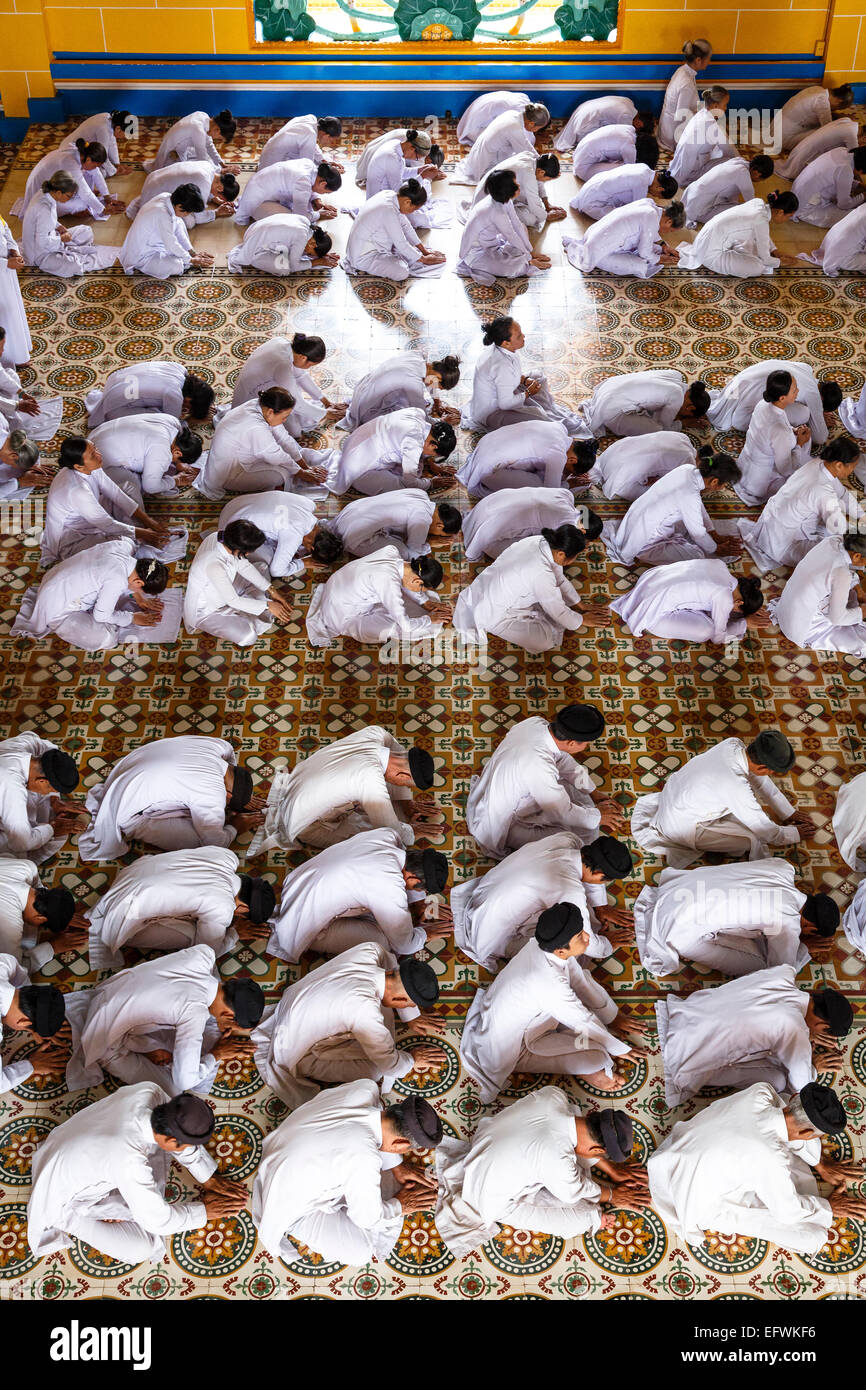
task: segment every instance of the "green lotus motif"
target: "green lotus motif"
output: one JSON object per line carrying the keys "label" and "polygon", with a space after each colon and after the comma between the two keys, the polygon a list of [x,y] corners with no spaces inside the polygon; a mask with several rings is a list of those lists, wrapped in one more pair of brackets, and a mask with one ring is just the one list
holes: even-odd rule
{"label": "green lotus motif", "polygon": [[471,41],[482,17],[473,0],[450,0],[437,4],[427,0],[399,0],[393,15],[402,41],[417,41],[427,37],[435,41]]}
{"label": "green lotus motif", "polygon": [[254,16],[262,25],[262,32],[264,41],[306,41],[316,27],[315,22],[307,12],[305,0],[254,0]]}
{"label": "green lotus motif", "polygon": [[564,39],[578,41],[587,37],[597,40],[605,40],[617,24],[619,0],[596,0],[596,3],[576,3],[576,0],[568,0],[554,12],[554,19]]}

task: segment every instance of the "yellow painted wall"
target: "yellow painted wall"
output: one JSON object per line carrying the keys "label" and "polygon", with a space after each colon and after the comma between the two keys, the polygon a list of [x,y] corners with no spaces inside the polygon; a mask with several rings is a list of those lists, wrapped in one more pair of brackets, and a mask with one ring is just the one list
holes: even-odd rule
{"label": "yellow painted wall", "polygon": [[848,81],[866,83],[866,23],[863,0],[836,0],[827,54],[827,75],[833,82]]}
{"label": "yellow painted wall", "polygon": [[0,0],[0,93],[6,114],[12,116],[26,116],[28,112],[27,102],[30,97],[51,97],[54,91],[49,69],[50,53],[41,0]]}

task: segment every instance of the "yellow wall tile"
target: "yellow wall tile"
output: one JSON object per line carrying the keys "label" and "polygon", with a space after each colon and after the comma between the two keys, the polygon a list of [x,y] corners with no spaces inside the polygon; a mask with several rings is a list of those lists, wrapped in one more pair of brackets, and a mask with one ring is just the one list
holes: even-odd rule
{"label": "yellow wall tile", "polygon": [[834,16],[827,50],[826,59],[828,73],[851,70],[855,57],[857,44],[862,22],[860,17],[846,17]]}
{"label": "yellow wall tile", "polygon": [[210,11],[177,8],[170,10],[161,9],[158,14],[153,10],[136,9],[116,10],[102,10],[107,52],[163,53],[191,53],[212,54],[214,50]]}
{"label": "yellow wall tile", "polygon": [[725,13],[713,18],[711,35],[707,33],[709,26],[701,24],[701,34],[695,34],[696,24],[695,17],[685,12],[648,12],[630,11],[627,7],[624,26],[623,53],[677,53],[685,42],[695,37],[709,36],[719,52],[728,52],[732,50],[735,25],[734,13]]}
{"label": "yellow wall tile", "polygon": [[779,16],[740,12],[734,52],[738,54],[755,53],[811,53],[816,42],[824,38],[824,15],[820,12],[789,11]]}
{"label": "yellow wall tile", "polygon": [[43,18],[41,14],[12,14],[2,13],[0,17],[0,54],[4,55],[3,61],[10,62],[16,68],[25,68],[29,63],[36,68],[42,65],[38,62],[32,62],[36,58],[41,58],[47,51]]}
{"label": "yellow wall tile", "polygon": [[249,31],[246,13],[242,10],[237,12],[224,9],[213,9],[213,18],[216,46],[214,50],[218,53],[241,53],[250,51]]}
{"label": "yellow wall tile", "polygon": [[[658,4],[653,0],[626,0],[627,9],[626,12],[626,24],[628,19],[628,14],[634,11],[650,10],[655,11],[658,9]],[[665,0],[665,11],[683,10],[686,6],[686,0]],[[730,5],[730,0],[726,1]]]}
{"label": "yellow wall tile", "polygon": [[105,48],[101,15],[99,8],[62,9],[52,6],[45,9],[48,34],[52,51],[75,51],[104,52]]}
{"label": "yellow wall tile", "polygon": [[[40,13],[43,7],[40,0],[13,0],[13,5],[7,8],[14,8],[15,12],[20,13]],[[6,4],[0,8],[7,9]]]}
{"label": "yellow wall tile", "polygon": [[31,99],[40,98],[53,98],[56,94],[50,71],[28,71],[26,75]]}
{"label": "yellow wall tile", "polygon": [[3,102],[4,114],[10,117],[28,116],[28,92],[26,78],[24,72],[10,72],[0,71],[0,96]]}

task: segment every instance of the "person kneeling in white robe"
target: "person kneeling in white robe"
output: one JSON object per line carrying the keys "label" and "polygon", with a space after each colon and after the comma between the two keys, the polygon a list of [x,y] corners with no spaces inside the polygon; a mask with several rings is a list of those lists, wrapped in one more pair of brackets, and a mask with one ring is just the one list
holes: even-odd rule
{"label": "person kneeling in white robe", "polygon": [[208,1094],[222,1060],[242,1059],[253,1051],[249,1033],[261,1019],[265,1001],[261,987],[248,977],[236,976],[224,983],[218,978],[213,948],[201,943],[122,970],[92,989],[75,991],[68,996],[67,1015],[72,1031],[72,1052],[65,1075],[70,1092],[100,1085],[106,1071],[128,1084],[149,1080],[174,1092],[187,1090]]}
{"label": "person kneeling in white robe", "polygon": [[695,643],[725,644],[743,638],[748,630],[759,630],[769,625],[759,579],[734,575],[722,559],[693,559],[660,565],[644,573],[630,592],[610,605],[610,611],[616,613],[630,632],[638,638],[647,632],[658,637]]}
{"label": "person kneeling in white robe", "polygon": [[863,186],[866,175],[866,147],[859,147],[852,152],[838,148],[827,151],[803,169],[792,184],[792,194],[799,199],[799,207],[794,220],[821,227],[829,227],[837,223],[849,212],[864,202]]}
{"label": "person kneeling in white robe", "polygon": [[338,211],[334,205],[321,202],[320,194],[338,190],[342,183],[342,174],[325,160],[320,163],[307,159],[292,159],[279,161],[254,172],[247,181],[238,201],[235,219],[239,226],[287,212],[305,217],[311,224],[335,217]]}
{"label": "person kneeling in white robe", "polygon": [[[760,859],[768,856],[768,847],[791,845],[815,833],[815,823],[805,811],[799,811],[772,782],[771,774],[787,774],[797,759],[788,738],[776,730],[763,730],[747,745],[737,737],[723,740],[705,752],[695,755],[667,778],[661,792],[638,797],[632,816],[632,835],[646,852],[666,855],[672,866],[682,869],[707,852]],[[758,798],[762,797],[783,821],[774,821],[761,808]]]}
{"label": "person kneeling in white robe", "polygon": [[[517,423],[503,425],[483,435],[456,476],[473,497],[483,498],[493,493],[509,489],[561,490],[573,479],[585,485],[597,453],[597,441],[584,439],[571,439],[564,423],[554,419],[528,419]],[[512,498],[515,507],[526,499]]]}
{"label": "person kneeling in white robe", "polygon": [[642,966],[656,976],[676,975],[688,961],[735,978],[786,963],[799,972],[813,956],[820,958],[828,949],[840,921],[839,906],[825,893],[807,894],[796,888],[796,868],[786,860],[774,857],[691,869],[664,868],[655,886],[646,885],[637,898],[634,911],[635,937]]}
{"label": "person kneeling in white robe", "polygon": [[211,500],[220,500],[228,490],[243,493],[290,489],[299,484],[316,486],[324,482],[334,451],[321,451],[299,446],[288,429],[288,421],[295,404],[295,398],[281,387],[273,386],[259,391],[256,397],[229,411],[218,423],[206,460],[195,481],[196,488]]}
{"label": "person kneeling in white robe", "polygon": [[[60,1252],[81,1241],[115,1260],[130,1264],[161,1261],[166,1256],[168,1236],[204,1228],[209,1220],[230,1219],[246,1206],[247,1194],[243,1184],[215,1176],[217,1164],[205,1147],[215,1128],[214,1113],[202,1097],[184,1094],[171,1099],[159,1085],[143,1081],[87,1106],[56,1127],[39,1146],[33,1161],[33,1185],[28,1207],[28,1241],[38,1256]],[[198,1200],[168,1203],[165,1194],[172,1158],[182,1165],[203,1188]]]}
{"label": "person kneeling in white robe", "polygon": [[[644,1051],[613,1024],[619,1011],[610,996],[595,982],[581,959],[591,941],[578,906],[563,900],[544,910],[537,919],[533,939],[527,941],[487,988],[476,990],[464,1026],[460,1048],[463,1066],[478,1088],[481,1102],[486,1106],[495,1100],[513,1072],[548,1073],[585,1077],[588,1084],[603,1090],[620,1090],[627,1074],[617,1069],[615,1059],[642,1056]],[[641,1038],[646,1030],[633,1024],[632,1030]]]}
{"label": "person kneeling in white robe", "polygon": [[655,117],[646,111],[638,111],[630,98],[611,94],[580,102],[576,107],[554,141],[555,149],[569,152],[586,135],[605,126],[632,123],[635,129],[653,133],[656,125]]}
{"label": "person kneeling in white robe", "polygon": [[396,546],[385,546],[371,554],[349,562],[314,590],[306,618],[306,633],[313,648],[330,647],[337,638],[348,636],[361,643],[379,644],[395,637],[411,642],[437,635],[452,618],[451,605],[437,602],[435,591],[443,583],[444,573],[439,561],[428,555],[405,561]]}
{"label": "person kneeling in white robe", "polygon": [[485,128],[472,143],[472,148],[459,163],[451,177],[451,183],[475,184],[483,181],[495,166],[512,155],[525,151],[535,152],[536,134],[550,123],[550,113],[543,104],[530,102],[522,110],[508,109],[500,112]]}
{"label": "person kneeling in white robe", "polygon": [[681,420],[698,421],[706,415],[712,400],[704,382],[696,381],[687,385],[685,376],[676,369],[648,369],[613,376],[601,382],[594,390],[591,397],[580,405],[580,413],[588,430],[597,438],[609,433],[619,436],[636,436],[659,431],[676,431],[682,429]]}
{"label": "person kneeling in white robe", "polygon": [[273,215],[251,225],[245,231],[243,242],[229,251],[227,258],[228,269],[235,272],[248,268],[274,275],[292,275],[315,269],[332,268],[338,264],[340,256],[332,251],[332,239],[320,226],[313,227],[306,218],[296,214],[284,213]]}
{"label": "person kneeling in white robe", "polygon": [[796,148],[811,132],[826,126],[839,114],[852,108],[854,101],[854,94],[850,85],[844,84],[834,88],[827,88],[814,83],[796,93],[785,102],[776,115],[773,135],[779,149],[788,150]]}
{"label": "person kneeling in white robe", "polygon": [[742,475],[734,490],[748,505],[761,505],[778,490],[794,471],[807,462],[810,453],[811,431],[807,423],[793,426],[786,413],[787,407],[797,400],[800,386],[793,373],[783,368],[769,373],[761,400],[756,404],[750,419],[745,442],[738,459]]}
{"label": "person kneeling in white robe", "polygon": [[60,887],[48,888],[40,882],[38,866],[31,860],[0,854],[0,954],[11,956],[28,971],[41,971],[50,960],[63,951],[85,947],[87,940],[85,917],[76,912],[76,901],[70,889]]}
{"label": "person kneeling in white robe", "polygon": [[463,421],[465,428],[480,432],[513,424],[545,420],[560,422],[569,435],[587,438],[589,433],[579,414],[562,407],[553,399],[545,377],[523,374],[519,350],[525,346],[525,338],[520,324],[511,316],[501,315],[482,325],[485,350],[480,356],[475,367],[469,412]]}
{"label": "person kneeling in white robe", "polygon": [[750,161],[738,156],[712,165],[683,191],[682,202],[686,217],[686,227],[693,228],[710,221],[719,214],[739,205],[751,201],[754,196],[754,185],[772,177],[774,170],[773,159],[765,155],[756,155]]}
{"label": "person kneeling in white robe", "polygon": [[648,132],[638,132],[632,122],[606,125],[583,136],[573,153],[573,174],[582,183],[588,181],[596,175],[618,167],[634,164],[642,164],[654,169],[658,165],[659,147],[655,136]]}
{"label": "person kneeling in white robe", "polygon": [[92,228],[79,225],[68,230],[59,224],[57,211],[76,197],[78,182],[65,171],[60,170],[42,183],[41,188],[30,200],[22,218],[22,251],[25,261],[46,273],[65,278],[71,278],[84,273],[106,269],[118,259],[117,247],[94,244]]}
{"label": "person kneeling in white robe", "polygon": [[431,966],[410,958],[398,964],[396,958],[376,943],[366,942],[351,948],[285,989],[277,1005],[268,1010],[252,1035],[257,1070],[265,1082],[293,1110],[327,1086],[367,1078],[380,1084],[384,1094],[394,1089],[394,1082],[412,1072],[432,1072],[447,1059],[441,1048],[425,1043],[401,1051],[396,1042],[395,1014],[406,1024],[415,1019],[411,1031],[436,1034],[441,1026],[432,1013],[420,1014],[421,1009],[429,1010],[439,998],[439,986]]}
{"label": "person kneeling in white robe", "polygon": [[136,546],[131,540],[121,539],[101,543],[63,560],[46,573],[39,585],[27,588],[10,634],[38,639],[53,635],[72,646],[88,651],[112,649],[125,643],[171,643],[177,639],[182,612],[182,597],[179,589],[167,590],[168,572],[163,562],[152,559],[135,559]]}
{"label": "person kneeling in white robe", "polygon": [[[583,1114],[560,1089],[549,1085],[515,1102],[496,1115],[481,1120],[471,1142],[444,1139],[435,1158],[441,1194],[435,1212],[436,1229],[449,1250],[458,1260],[498,1234],[501,1224],[520,1231],[542,1232],[565,1239],[616,1226],[614,1208],[636,1209],[649,1204],[645,1170],[629,1163],[633,1146],[633,1119],[625,1112],[610,1109]],[[598,1183],[591,1175],[592,1167],[600,1170],[604,1179]]]}
{"label": "person kneeling in white robe", "polygon": [[332,463],[327,482],[331,492],[341,495],[352,489],[367,495],[385,493],[404,487],[438,490],[453,485],[455,473],[441,466],[457,446],[454,427],[442,419],[431,424],[424,410],[408,406],[374,418],[353,431]]}
{"label": "person kneeling in white robe", "polygon": [[366,274],[401,282],[413,277],[440,275],[446,258],[444,253],[425,249],[409,221],[410,215],[427,203],[427,193],[419,181],[413,177],[397,191],[384,190],[366,202],[354,220],[347,239],[344,267],[348,274]]}
{"label": "person kneeling in white robe", "polygon": [[560,648],[566,630],[609,625],[610,613],[606,606],[585,602],[564,575],[564,566],[585,548],[586,538],[575,526],[564,525],[554,530],[544,528],[541,536],[530,536],[514,542],[461,593],[454,610],[453,624],[456,631],[466,634],[474,642],[485,643],[489,632],[532,653]]}
{"label": "person kneeling in white robe", "polygon": [[210,534],[201,542],[189,572],[184,603],[184,624],[188,633],[205,632],[225,639],[239,646],[251,646],[277,622],[284,625],[292,621],[295,615],[293,607],[272,588],[269,576],[247,558],[266,543],[265,534],[252,522],[240,519],[228,523],[226,527]]}
{"label": "person kneeling in white robe", "polygon": [[79,855],[84,862],[116,860],[129,851],[129,839],[170,851],[210,844],[228,847],[240,832],[262,822],[261,799],[253,794],[253,778],[246,768],[239,765],[232,744],[222,739],[198,735],[158,739],[142,745],[120,759],[102,782],[89,789],[85,805],[93,820],[79,840]]}
{"label": "person kneeling in white robe", "polygon": [[573,210],[594,221],[599,220],[615,210],[642,200],[653,199],[673,199],[678,191],[678,182],[665,172],[659,172],[645,164],[635,164],[625,165],[597,173],[584,183],[569,205]]}
{"label": "person kneeling in white robe", "polygon": [[100,453],[106,474],[132,497],[139,493],[149,495],[176,496],[179,490],[197,480],[199,469],[195,467],[202,454],[202,438],[185,423],[168,414],[146,413],[104,422],[89,434],[89,443]]}
{"label": "person kneeling in white robe", "polygon": [[329,417],[338,418],[345,413],[346,405],[332,401],[323,395],[310,370],[325,361],[328,350],[323,338],[296,331],[291,337],[278,335],[256,347],[245,361],[235,380],[231,404],[233,409],[257,397],[261,390],[271,386],[278,386],[294,398],[295,402],[287,422],[290,433],[296,438],[315,429]]}
{"label": "person kneeling in white robe", "polygon": [[[325,151],[338,149],[342,134],[342,120],[332,116],[319,117],[309,114],[291,118],[265,143],[258,161],[259,170],[281,160],[306,158],[320,162],[325,158]],[[333,166],[344,173],[343,165],[335,162]]]}
{"label": "person kneeling in white robe", "polygon": [[[5,1057],[0,1055],[0,1095],[21,1086],[32,1078],[47,1078],[57,1082],[62,1078],[67,1049],[55,1036],[64,1025],[66,996],[54,985],[32,985],[26,972],[14,955],[0,953],[0,1048],[7,1030],[17,1035],[24,1045],[20,1048],[4,1048]],[[28,1052],[28,1043],[35,1038],[38,1045]]]}
{"label": "person kneeling in white robe", "polygon": [[[440,822],[432,795],[426,794],[435,781],[433,756],[415,745],[408,750],[381,726],[371,725],[326,745],[296,764],[294,770],[277,772],[270,788],[264,826],[251,843],[249,857],[275,847],[295,848],[303,844],[320,848],[336,844],[372,827],[396,829],[405,845],[413,845],[415,828],[423,831]],[[414,799],[410,789],[414,785],[426,795]]]}
{"label": "person kneeling in white robe", "polygon": [[647,197],[616,208],[600,218],[580,238],[563,237],[563,245],[570,263],[585,274],[595,270],[645,279],[653,277],[663,266],[677,264],[678,252],[665,244],[665,234],[684,225],[685,215],[681,202],[673,202],[664,207]]}
{"label": "person kneeling in white robe", "polygon": [[832,826],[841,857],[851,868],[859,872],[866,872],[866,773],[860,773],[841,785],[837,793]]}
{"label": "person kneeling in white robe", "polygon": [[[574,480],[575,487],[598,486],[608,499],[621,497],[630,502],[635,501],[654,482],[674,469],[686,464],[695,465],[698,453],[688,435],[671,430],[661,430],[648,434],[621,438],[598,454],[585,476]],[[714,452],[711,446],[702,446],[702,454]]]}
{"label": "person kneeling in white robe", "polygon": [[192,186],[197,190],[202,204],[202,208],[181,214],[181,220],[188,231],[199,225],[207,224],[215,220],[233,217],[239,192],[239,183],[233,174],[216,169],[208,159],[198,160],[186,160],[148,174],[138,196],[126,205],[126,215],[131,221],[135,219],[142,208],[159,196],[170,195],[179,187]]}
{"label": "person kneeling in white robe", "polygon": [[468,830],[488,856],[498,859],[526,844],[561,831],[573,832],[583,846],[596,839],[601,828],[615,833],[623,825],[623,810],[605,793],[598,790],[588,769],[575,760],[605,729],[604,717],[594,705],[570,704],[559,709],[551,721],[536,715],[515,724],[492,754],[480,774],[472,775],[466,811]]}
{"label": "person kneeling in white robe", "polygon": [[703,226],[692,243],[682,243],[678,249],[678,268],[692,270],[705,268],[721,275],[742,278],[769,275],[781,265],[790,266],[798,264],[796,257],[778,252],[770,239],[770,224],[790,221],[799,208],[798,199],[790,192],[771,191],[765,201],[758,197],[718,213]]}
{"label": "person kneeling in white robe", "polygon": [[224,505],[219,515],[218,530],[224,532],[230,523],[242,520],[253,524],[264,537],[262,543],[247,557],[256,565],[264,569],[274,578],[301,576],[322,566],[330,565],[343,557],[343,545],[333,524],[318,523],[316,519],[316,503],[311,497],[284,491],[274,491],[235,496]]}
{"label": "person kneeling in white robe", "polygon": [[449,546],[462,529],[463,518],[458,509],[447,503],[435,504],[421,488],[399,488],[392,491],[361,498],[344,506],[337,516],[328,520],[329,530],[348,554],[359,557],[369,555],[386,547],[394,547],[403,559],[413,559],[429,553],[432,546]]}
{"label": "person kneeling in white robe", "polygon": [[265,925],[275,909],[275,892],[267,880],[238,873],[238,856],[225,847],[205,845],[156,855],[147,855],[120,869],[110,887],[84,915],[89,921],[89,957],[92,969],[122,970],[124,949],[175,951],[200,944],[210,947],[218,958],[234,948],[240,940],[254,939],[270,931]]}
{"label": "person kneeling in white robe", "polygon": [[555,531],[561,527],[576,528],[587,543],[602,534],[602,520],[588,508],[576,502],[568,487],[532,487],[504,488],[481,498],[462,520],[465,558],[473,563],[485,557],[495,560],[512,544],[527,537],[540,535],[547,529]]}
{"label": "person kneeling in white robe", "polygon": [[89,429],[93,430],[107,421],[150,412],[174,416],[177,420],[208,421],[212,415],[216,393],[211,385],[178,363],[168,360],[131,363],[109,374],[103,388],[89,391],[85,398]]}
{"label": "person kneeling in white robe", "polygon": [[369,941],[398,957],[413,955],[433,937],[441,937],[450,930],[452,920],[450,910],[438,904],[439,917],[430,916],[432,895],[442,893],[448,882],[448,862],[446,856],[432,849],[408,849],[397,830],[388,828],[364,831],[328,847],[285,876],[266,953],[295,964],[307,950],[331,956]]}
{"label": "person kneeling in white robe", "polygon": [[416,1095],[383,1109],[377,1083],[361,1079],[327,1090],[300,1106],[266,1137],[253,1189],[252,1212],[262,1245],[275,1258],[290,1266],[304,1258],[303,1245],[324,1260],[357,1267],[375,1258],[385,1261],[399,1236],[405,1215],[432,1210],[436,1195],[436,1179],[407,1157],[413,1149],[426,1151],[439,1145],[444,1127],[430,1104]]}
{"label": "person kneeling in white robe", "polygon": [[866,538],[857,531],[850,531],[844,535],[828,535],[801,559],[787,581],[780,597],[771,604],[772,617],[786,638],[800,647],[812,650],[843,652],[859,659],[866,656],[866,600],[858,572],[866,568]]}
{"label": "person kneeling in white robe", "polygon": [[510,156],[496,165],[478,187],[472,200],[461,204],[459,212],[460,221],[465,222],[473,210],[488,194],[488,180],[507,172],[516,179],[518,186],[512,209],[523,226],[541,232],[549,222],[563,220],[566,216],[565,208],[551,207],[544,192],[544,185],[560,176],[560,161],[552,154],[538,156],[534,151],[524,151]]}
{"label": "person kneeling in white robe", "polygon": [[[828,230],[820,246],[812,255],[811,260],[820,265],[827,276],[836,277],[841,272],[866,274],[866,206],[860,206],[849,213]],[[860,429],[861,436],[866,431]]]}
{"label": "person kneeling in white robe", "polygon": [[700,93],[702,105],[687,122],[677,138],[675,151],[670,162],[670,171],[682,187],[689,185],[717,164],[737,157],[737,148],[726,139],[725,113],[730,99],[730,92],[722,86],[711,86]]}
{"label": "person kneeling in white robe", "polygon": [[634,501],[620,522],[606,522],[602,533],[608,557],[615,562],[629,566],[640,564],[655,566],[711,556],[737,555],[743,544],[735,537],[718,534],[702,503],[702,492],[717,494],[740,478],[740,469],[729,455],[707,452],[700,455],[696,464],[684,464],[659,478],[641,497]]}
{"label": "person kneeling in white robe", "polygon": [[530,103],[530,98],[524,93],[505,90],[495,90],[481,95],[472,101],[459,119],[456,130],[458,142],[462,145],[471,146],[498,116],[510,111],[523,111]]}
{"label": "person kneeling in white robe", "polygon": [[[820,1138],[822,1134],[843,1134],[847,1124],[846,1112],[832,1089],[812,1082],[786,1104],[770,1084],[760,1083],[732,1096],[715,1101],[693,1119],[678,1123],[647,1161],[651,1203],[673,1235],[701,1248],[707,1231],[721,1231],[770,1242],[800,1254],[817,1254],[829,1239],[831,1228],[846,1218],[866,1217],[866,1200],[844,1193],[845,1182],[860,1180],[860,1165],[823,1159]],[[832,1186],[830,1198],[821,1197],[812,1171]]]}
{"label": "person kneeling in white robe", "polygon": [[655,1005],[664,1074],[666,1104],[672,1109],[694,1096],[705,1086],[742,1089],[763,1081],[779,1093],[795,1094],[816,1078],[816,1068],[836,1070],[842,1054],[834,1041],[849,1034],[854,1013],[846,997],[832,988],[807,992],[797,987],[795,966],[778,965],[711,989],[705,988],[682,998],[669,993]]}
{"label": "person kneeling in white robe", "polygon": [[747,433],[754,411],[761,401],[771,373],[782,372],[789,374],[797,384],[797,391],[782,408],[790,426],[808,425],[813,445],[825,444],[831,421],[827,418],[839,409],[843,393],[835,380],[819,381],[812,367],[805,363],[770,358],[756,363],[735,374],[721,390],[711,390],[712,403],[706,415],[715,431],[739,430]]}
{"label": "person kneeling in white robe", "polygon": [[422,409],[429,419],[440,418],[454,425],[460,424],[460,411],[444,405],[434,393],[437,389],[452,390],[460,380],[459,358],[451,354],[430,363],[421,352],[403,351],[395,356],[387,358],[362,378],[354,388],[351,399],[339,427],[352,431],[373,419],[409,407]]}
{"label": "person kneeling in white robe", "polygon": [[531,937],[540,913],[558,902],[570,902],[580,910],[588,940],[586,956],[603,958],[611,954],[611,946],[602,934],[607,923],[624,928],[633,926],[633,913],[609,906],[606,884],[629,874],[634,864],[626,846],[610,836],[600,836],[581,849],[579,837],[565,830],[525,844],[481,877],[466,880],[454,886],[451,897],[455,942],[463,952],[492,973],[517,954]]}
{"label": "person kneeling in white robe", "polygon": [[138,271],[147,276],[161,280],[182,274],[191,267],[210,268],[215,261],[212,253],[194,252],[183,218],[204,211],[204,201],[194,184],[186,184],[159,195],[143,205],[137,215],[119,252],[119,258],[127,275]]}
{"label": "person kneeling in white robe", "polygon": [[525,226],[517,214],[514,201],[519,190],[518,180],[512,170],[502,170],[488,175],[484,184],[485,196],[470,208],[461,238],[456,272],[461,276],[492,287],[497,277],[512,279],[534,275],[551,266],[550,257],[534,251]]}
{"label": "person kneeling in white robe", "polygon": [[861,460],[861,450],[852,440],[840,436],[821,450],[820,456],[802,465],[767,502],[757,520],[742,519],[737,523],[740,534],[759,571],[765,573],[780,566],[794,567],[827,535],[842,535],[852,523],[856,524],[866,517],[854,493],[843,485],[851,477]]}
{"label": "person kneeling in white robe", "polygon": [[85,816],[82,804],[68,799],[78,786],[81,775],[75,760],[52,743],[29,731],[0,741],[0,853],[31,859],[38,864],[53,856],[66,844],[68,836],[81,828]]}

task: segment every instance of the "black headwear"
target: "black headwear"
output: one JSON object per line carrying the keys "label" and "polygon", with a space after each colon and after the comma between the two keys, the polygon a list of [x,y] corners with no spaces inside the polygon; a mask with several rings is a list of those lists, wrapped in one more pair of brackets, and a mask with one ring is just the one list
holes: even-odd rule
{"label": "black headwear", "polygon": [[236,765],[233,769],[233,784],[228,803],[228,809],[230,813],[240,812],[249,802],[253,793],[253,781],[250,773],[244,766]]}
{"label": "black headwear", "polygon": [[412,958],[407,958],[400,963],[399,972],[402,983],[411,1000],[420,1008],[428,1008],[437,1002],[439,995],[439,985],[435,974],[430,965]]}
{"label": "black headwear", "polygon": [[840,909],[834,899],[828,893],[821,892],[808,896],[803,908],[803,915],[815,928],[819,936],[826,939],[832,937],[838,928],[841,918]]}
{"label": "black headwear", "polygon": [[443,1127],[442,1122],[434,1108],[421,1097],[412,1095],[394,1108],[400,1112],[402,1124],[413,1144],[420,1148],[433,1148],[439,1144],[443,1136]]}
{"label": "black headwear", "polygon": [[612,880],[625,878],[632,871],[634,860],[626,844],[609,835],[600,835],[591,845],[593,867],[604,873],[605,877]]}
{"label": "black headwear", "polygon": [[233,1013],[238,1027],[248,1029],[256,1026],[262,1017],[265,1001],[264,994],[260,985],[247,976],[235,978],[223,985],[225,997]]}
{"label": "black headwear", "polygon": [[34,904],[35,911],[43,918],[47,929],[54,934],[65,930],[75,913],[75,898],[71,891],[65,888],[58,887],[50,889],[37,889]]}
{"label": "black headwear", "polygon": [[40,763],[43,774],[53,788],[62,795],[70,794],[77,788],[79,781],[79,770],[73,758],[69,755],[56,748],[51,748],[40,754]]}
{"label": "black headwear", "polygon": [[160,1133],[172,1138],[185,1145],[204,1145],[212,1135],[215,1125],[214,1111],[202,1097],[185,1091],[157,1109],[160,1111]]}
{"label": "black headwear", "polygon": [[54,985],[29,985],[21,988],[19,992],[19,1005],[32,1024],[34,1032],[42,1037],[49,1037],[55,1034],[65,1021],[65,1001],[62,992]]}
{"label": "black headwear", "polygon": [[813,1008],[818,1017],[828,1023],[831,1033],[837,1037],[844,1037],[850,1031],[854,1016],[853,1009],[848,999],[836,989],[824,988],[813,993],[812,998]]}
{"label": "black headwear", "polygon": [[541,948],[549,953],[569,945],[570,940],[584,930],[583,918],[579,908],[575,904],[568,902],[561,902],[550,907],[541,913],[537,921],[535,932],[535,938]]}
{"label": "black headwear", "polygon": [[626,1112],[615,1110],[604,1110],[599,1114],[599,1130],[608,1158],[617,1163],[626,1162],[631,1155],[633,1143],[633,1123],[631,1118]]}
{"label": "black headwear", "polygon": [[758,735],[747,748],[750,757],[756,762],[766,766],[772,771],[778,773],[787,772],[795,763],[795,753],[787,738],[778,730],[765,730]]}
{"label": "black headwear", "polygon": [[559,710],[553,721],[555,735],[563,740],[584,741],[595,739],[603,733],[605,726],[604,716],[595,706],[584,704],[570,704]]}
{"label": "black headwear", "polygon": [[240,875],[241,882],[238,896],[248,908],[250,922],[258,925],[267,922],[273,913],[276,903],[276,896],[270,883],[265,878]]}
{"label": "black headwear", "polygon": [[433,786],[434,780],[434,763],[430,754],[417,746],[409,748],[408,759],[409,767],[413,782],[420,790],[426,790]]}
{"label": "black headwear", "polygon": [[429,848],[422,852],[422,874],[425,888],[428,893],[441,893],[447,885],[449,873],[449,868],[447,855]]}
{"label": "black headwear", "polygon": [[809,1083],[799,1092],[799,1100],[808,1118],[818,1131],[829,1134],[840,1134],[847,1126],[847,1115],[837,1095],[830,1087],[817,1083]]}

